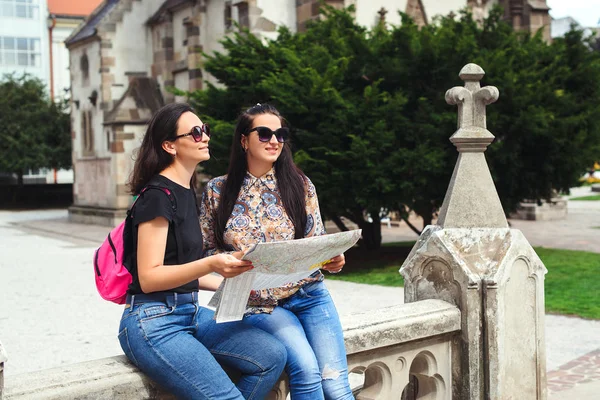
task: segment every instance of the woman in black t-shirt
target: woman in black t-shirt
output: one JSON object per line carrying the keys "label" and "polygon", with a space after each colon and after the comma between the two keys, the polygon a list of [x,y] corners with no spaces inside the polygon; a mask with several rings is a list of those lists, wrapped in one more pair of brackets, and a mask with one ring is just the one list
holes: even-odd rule
{"label": "woman in black t-shirt", "polygon": [[[127,357],[151,378],[179,398],[202,399],[263,399],[278,379],[286,362],[286,350],[275,338],[263,331],[238,322],[216,324],[211,310],[198,305],[197,290],[201,288],[214,290],[222,278],[210,274],[214,272],[226,278],[236,276],[253,268],[250,262],[240,260],[242,253],[223,254],[202,258],[202,243],[194,185],[195,170],[198,163],[209,159],[208,143],[210,139],[210,131],[186,104],[170,104],[160,109],[151,120],[139,151],[130,183],[132,193],[140,196],[132,211],[133,246],[130,253],[133,281],[129,288],[127,299],[119,331],[119,341]],[[238,370],[242,377],[235,386],[220,365]],[[143,189],[149,187],[161,190]]]}

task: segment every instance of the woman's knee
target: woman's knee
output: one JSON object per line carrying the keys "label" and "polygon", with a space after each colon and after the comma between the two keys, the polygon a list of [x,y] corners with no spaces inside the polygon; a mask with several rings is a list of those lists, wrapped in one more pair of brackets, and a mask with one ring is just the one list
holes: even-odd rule
{"label": "woman's knee", "polygon": [[267,359],[263,362],[268,370],[278,370],[280,375],[282,373],[287,363],[288,356],[287,351],[284,345],[279,341],[273,337],[267,342],[261,343],[260,348],[258,353]]}
{"label": "woman's knee", "polygon": [[322,377],[317,361],[313,354],[290,352],[288,356],[286,371],[290,379],[293,380],[320,384]]}

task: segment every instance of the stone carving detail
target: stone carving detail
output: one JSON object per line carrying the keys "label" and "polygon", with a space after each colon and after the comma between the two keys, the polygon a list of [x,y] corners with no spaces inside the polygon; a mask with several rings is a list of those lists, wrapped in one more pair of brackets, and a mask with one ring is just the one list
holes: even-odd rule
{"label": "stone carving detail", "polygon": [[413,280],[413,284],[416,288],[416,297],[418,300],[433,299],[438,299],[443,300],[460,307],[461,299],[460,285],[456,281],[450,265],[442,259],[438,258],[431,258],[424,263],[419,276]]}
{"label": "stone carving detail", "polygon": [[411,366],[410,373],[411,375],[416,377],[418,382],[418,398],[436,400],[439,394],[450,393],[443,376],[438,373],[438,368],[437,361],[434,355],[428,351],[423,351],[416,356]]}
{"label": "stone carving detail", "polygon": [[[356,400],[376,400],[398,398],[398,393],[404,393],[402,400],[430,399],[435,400],[452,400],[451,384],[452,380],[451,353],[451,336],[446,335],[414,342],[404,343],[385,348],[380,348],[358,353],[348,354],[348,363],[350,372],[364,375],[364,382],[361,387],[355,388],[354,392]],[[268,400],[285,400],[289,392],[289,387],[286,380],[281,380],[276,387],[269,395]],[[410,385],[413,380],[417,380],[417,385]]]}
{"label": "stone carving detail", "polygon": [[364,372],[365,379],[363,388],[357,398],[360,400],[383,398],[383,393],[390,393],[392,388],[392,374],[388,365],[384,362],[378,360],[367,366]]}
{"label": "stone carving detail", "polygon": [[458,130],[451,136],[450,140],[457,148],[459,152],[459,158],[455,167],[447,193],[440,211],[438,223],[442,228],[504,228],[508,227],[504,213],[483,153],[495,137],[487,130],[485,109],[487,105],[496,101],[500,95],[498,89],[492,86],[480,87],[480,81],[485,73],[482,68],[475,64],[468,64],[460,71],[459,76],[465,83],[464,87],[454,87],[447,91],[445,97],[448,104],[458,105]]}

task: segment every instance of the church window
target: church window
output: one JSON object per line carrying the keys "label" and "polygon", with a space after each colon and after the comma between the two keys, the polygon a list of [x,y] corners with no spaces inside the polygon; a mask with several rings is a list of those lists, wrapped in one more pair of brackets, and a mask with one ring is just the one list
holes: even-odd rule
{"label": "church window", "polygon": [[80,69],[82,76],[82,84],[86,85],[88,83],[89,77],[89,61],[87,56],[88,55],[84,53],[81,58],[80,61]]}
{"label": "church window", "polygon": [[249,6],[247,1],[242,1],[236,4],[236,5],[238,13],[238,22],[240,26],[244,28],[249,28],[250,26],[249,11]]}
{"label": "church window", "polygon": [[231,1],[226,1],[225,3],[224,16],[224,24],[226,31],[227,31],[231,30],[233,26],[232,17],[232,6]]}
{"label": "church window", "polygon": [[84,156],[93,155],[94,149],[93,127],[92,122],[92,114],[91,110],[84,110],[81,114],[81,127],[82,147],[82,151]]}

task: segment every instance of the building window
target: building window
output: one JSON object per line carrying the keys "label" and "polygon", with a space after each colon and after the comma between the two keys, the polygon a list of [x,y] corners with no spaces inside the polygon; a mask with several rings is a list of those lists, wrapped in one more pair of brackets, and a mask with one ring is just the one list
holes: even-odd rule
{"label": "building window", "polygon": [[38,16],[38,4],[37,0],[0,0],[0,17],[15,18],[19,18],[36,19]]}
{"label": "building window", "polygon": [[82,76],[82,84],[86,86],[89,82],[89,61],[87,55],[88,54],[83,54],[83,55],[80,60],[80,69]]}
{"label": "building window", "polygon": [[244,28],[250,28],[249,7],[247,1],[242,1],[236,4],[238,12],[238,22],[240,26]]}
{"label": "building window", "polygon": [[233,26],[232,17],[232,6],[231,1],[226,1],[225,3],[224,16],[224,24],[226,31],[227,31],[231,30]]}
{"label": "building window", "polygon": [[0,65],[9,66],[41,67],[41,57],[40,40],[34,38],[12,37],[0,37]]}
{"label": "building window", "polygon": [[91,110],[84,110],[81,114],[81,124],[82,146],[82,151],[84,156],[93,155],[94,149],[94,142],[92,120],[92,114]]}

